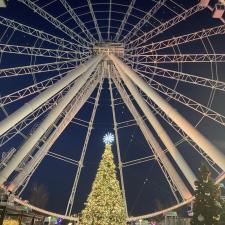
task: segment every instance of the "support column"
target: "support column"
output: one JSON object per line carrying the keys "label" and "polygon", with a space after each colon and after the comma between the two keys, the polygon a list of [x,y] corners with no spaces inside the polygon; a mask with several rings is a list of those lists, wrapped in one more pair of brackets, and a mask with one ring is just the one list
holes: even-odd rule
{"label": "support column", "polygon": [[85,72],[94,65],[102,59],[102,55],[100,55],[93,58],[92,58],[85,63],[81,65],[77,68],[68,73],[68,74],[49,88],[44,91],[40,94],[27,103],[25,104],[19,109],[14,112],[6,118],[0,122],[0,128],[1,126],[0,132],[0,136],[2,135],[8,130],[14,126],[20,121],[27,116],[53,96],[77,78],[83,73]]}
{"label": "support column", "polygon": [[191,193],[190,192],[180,177],[170,161],[167,156],[162,149],[152,133],[145,123],[141,116],[137,110],[134,106],[131,100],[127,97],[127,93],[120,86],[115,78],[113,78],[115,84],[124,102],[130,111],[140,128],[149,145],[156,157],[157,161],[161,160],[160,161],[171,179],[173,183],[176,187],[183,199],[188,199],[192,197]]}
{"label": "support column", "polygon": [[83,147],[77,170],[73,184],[70,196],[68,201],[66,210],[65,215],[71,216],[72,210],[74,205],[75,197],[77,189],[78,184],[82,170],[85,157],[88,145],[93,127],[93,125],[97,109],[98,105],[99,105],[99,101],[102,89],[102,86],[104,81],[102,78],[102,72],[100,76],[101,76],[98,90],[97,94],[95,98],[95,101],[89,124]]}
{"label": "support column", "polygon": [[167,116],[171,118],[193,141],[220,167],[224,172],[225,170],[225,155],[216,148],[218,147],[215,146],[208,140],[190,123],[175,109],[165,100],[153,89],[143,80],[129,67],[118,58],[114,55],[112,54],[108,56],[111,60],[112,60],[116,67],[121,69],[147,96],[165,112]]}
{"label": "support column", "polygon": [[69,91],[61,100],[56,106],[43,121],[33,134],[28,139],[17,152],[9,162],[5,168],[0,172],[0,185],[4,185],[3,184],[17,167],[20,163],[26,156],[30,152],[33,147],[44,134],[48,129],[54,122],[64,109],[75,96],[82,87],[85,84],[89,77],[95,69],[99,62],[102,60],[103,56],[99,57],[98,56],[98,60],[87,70],[87,72],[78,79],[73,86]]}
{"label": "support column", "polygon": [[116,115],[115,105],[114,101],[115,102],[113,94],[112,83],[111,78],[111,72],[109,66],[108,67],[108,73],[109,79],[108,77],[109,85],[110,94],[111,102],[112,112],[113,118],[114,130],[115,134],[116,146],[117,150],[118,162],[121,184],[122,191],[125,208],[125,210],[127,218],[130,216],[128,214],[127,201],[125,189],[124,180],[122,164],[121,155],[120,147],[119,142],[118,127]]}
{"label": "support column", "polygon": [[184,175],[187,179],[193,189],[195,189],[195,185],[194,183],[197,179],[195,175],[186,162],[183,157],[177,149],[169,136],[157,119],[151,111],[146,102],[145,102],[133,83],[132,82],[120,68],[118,68],[119,73],[135,100],[138,104],[148,120],[165,146],[166,147]]}
{"label": "support column", "polygon": [[70,107],[67,111],[64,118],[57,127],[51,134],[46,141],[43,146],[40,147],[40,148],[34,156],[26,165],[22,171],[15,177],[7,188],[7,190],[15,193],[19,188],[38,166],[42,160],[47,154],[49,150],[55,142],[60,135],[68,125],[78,112],[88,99],[96,87],[100,79],[99,78],[99,74],[97,74],[97,79],[95,75],[94,80],[95,81],[89,80],[85,88],[79,92],[79,96],[76,95],[75,99],[71,101],[74,104],[69,103]]}

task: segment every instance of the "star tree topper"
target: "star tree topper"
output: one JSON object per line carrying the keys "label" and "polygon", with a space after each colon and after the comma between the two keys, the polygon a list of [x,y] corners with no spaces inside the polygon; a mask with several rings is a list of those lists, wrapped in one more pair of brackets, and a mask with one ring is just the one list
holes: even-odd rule
{"label": "star tree topper", "polygon": [[108,133],[104,135],[103,140],[104,143],[106,144],[110,144],[111,145],[114,141],[114,135],[113,134],[108,132]]}

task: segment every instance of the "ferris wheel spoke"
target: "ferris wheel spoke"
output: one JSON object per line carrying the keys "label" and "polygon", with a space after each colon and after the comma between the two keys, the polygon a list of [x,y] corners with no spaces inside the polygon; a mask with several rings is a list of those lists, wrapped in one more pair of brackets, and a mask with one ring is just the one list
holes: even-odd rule
{"label": "ferris wheel spoke", "polygon": [[120,38],[120,35],[121,37],[123,30],[124,32],[124,28],[127,23],[129,17],[133,9],[136,2],[136,0],[132,0],[123,19],[121,23],[119,28],[118,29],[118,30],[114,39],[114,41],[118,42]]}
{"label": "ferris wheel spoke", "polygon": [[215,166],[215,164],[213,160],[200,148],[199,147],[195,142],[186,135],[184,131],[165,114],[154,102],[149,99],[147,99],[147,103],[157,115],[161,115],[159,116],[170,125],[182,138],[182,140],[184,140],[195,150],[204,158],[214,171],[218,174],[220,174],[220,172]]}
{"label": "ferris wheel spoke", "polygon": [[59,154],[52,152],[49,151],[47,154],[47,156],[57,159],[70,164],[78,166],[78,164],[79,162],[73,159]]}
{"label": "ferris wheel spoke", "polygon": [[73,60],[62,61],[50,63],[40,64],[33,65],[27,66],[13,67],[15,68],[0,69],[0,79],[2,78],[18,76],[28,75],[36,73],[42,73],[52,71],[58,71],[66,69],[71,69],[76,67],[77,63],[78,62],[79,62],[84,59],[71,59]]}
{"label": "ferris wheel spoke", "polygon": [[9,184],[7,189],[14,192],[18,191],[18,190],[24,183],[31,173],[32,174],[47,154],[52,146],[61,134],[72,120],[89,97],[96,87],[99,81],[99,77],[95,74],[88,81],[81,90],[73,99],[71,103],[67,105],[67,106],[59,116],[57,120],[55,120],[59,122],[54,122],[51,127],[51,132],[45,131],[47,132],[43,135],[48,138],[43,139],[43,145],[39,146],[40,145],[36,145],[37,150],[35,154],[31,159],[31,160],[25,163],[25,167],[23,168],[23,172],[21,171]]}
{"label": "ferris wheel spoke", "polygon": [[5,132],[16,124],[22,119],[28,115],[35,109],[37,108],[53,96],[72,82],[74,81],[84,73],[90,70],[90,68],[96,67],[101,60],[103,56],[101,55],[99,56],[94,57],[87,62],[81,65],[77,68],[73,70],[60,80],[53,85],[52,86],[52,87],[42,92],[42,93],[31,100],[23,106],[14,112],[6,118],[0,122],[1,127],[0,136],[5,133]]}
{"label": "ferris wheel spoke", "polygon": [[110,40],[110,34],[111,26],[111,22],[112,8],[112,0],[109,0],[109,11],[108,26],[107,39]]}
{"label": "ferris wheel spoke", "polygon": [[96,40],[93,36],[89,31],[85,25],[81,20],[78,15],[77,15],[73,9],[67,2],[67,0],[60,0],[60,1],[65,8],[72,18],[76,23],[78,26],[86,36],[89,40],[91,43],[92,45]]}
{"label": "ferris wheel spoke", "polygon": [[225,62],[225,54],[162,54],[164,55],[157,54],[153,55],[149,54],[139,54],[135,55],[131,54],[126,54],[125,56],[129,59],[133,60],[138,59],[139,62],[142,63],[155,63],[159,64],[174,63],[180,63],[178,62],[185,63],[201,63],[205,62],[205,63],[221,62]]}
{"label": "ferris wheel spoke", "polygon": [[[145,73],[167,78],[169,79],[173,79],[179,81],[190,83],[190,84],[202,86],[211,88],[212,89],[223,91],[225,91],[225,82],[220,81],[211,79],[205,78],[199,75],[194,75],[186,73],[179,71],[175,71],[156,66],[152,66],[142,63],[138,63],[138,64],[134,70],[140,74],[148,79],[150,79],[150,77],[146,75],[142,74]],[[133,65],[133,62],[128,60],[127,63]]]}
{"label": "ferris wheel spoke", "polygon": [[67,206],[65,214],[71,216],[71,213],[74,205],[75,197],[81,173],[83,166],[84,160],[86,153],[92,130],[93,130],[93,125],[97,109],[99,102],[99,100],[102,90],[103,81],[102,74],[99,73],[100,81],[94,105],[89,123],[82,151],[78,166],[75,178],[73,184],[71,192]]}
{"label": "ferris wheel spoke", "polygon": [[207,29],[204,29],[200,31],[187,34],[180,36],[175,37],[165,40],[157,42],[154,42],[150,44],[144,44],[141,46],[136,47],[132,49],[125,49],[125,51],[139,50],[139,53],[142,54],[148,53],[163,49],[172,47],[183,44],[191,42],[205,38],[212,36],[218,35],[225,34],[225,25],[222,25]]}
{"label": "ferris wheel spoke", "polygon": [[143,163],[150,161],[156,160],[154,159],[156,158],[155,155],[151,155],[153,156],[149,156],[133,160],[127,161],[128,162],[123,162],[123,168],[129,167],[135,165]]}
{"label": "ferris wheel spoke", "polygon": [[[139,21],[126,35],[122,40],[124,43],[130,43],[128,42],[132,39],[133,35],[134,37],[138,32],[146,23],[147,22],[152,18],[165,3],[168,0],[161,0],[159,1],[155,4],[152,9],[148,11],[150,12],[147,12],[143,18],[139,20]],[[128,45],[129,47],[129,44]]]}
{"label": "ferris wheel spoke", "polygon": [[154,37],[165,31],[170,28],[179,23],[185,20],[189,17],[198,12],[205,9],[198,4],[186,10],[182,13],[166,22],[161,24],[161,25],[154,29],[149,32],[148,32],[132,41],[129,42],[126,46],[127,49],[131,48],[131,49],[135,47],[145,43]]}
{"label": "ferris wheel spoke", "polygon": [[[121,85],[122,83],[120,79],[113,77],[114,82],[124,102],[127,106],[132,115],[135,119],[149,145],[150,149],[152,149],[153,152],[163,172],[167,171],[166,172],[166,174],[171,178],[166,180],[170,183],[169,184],[173,183],[176,187],[183,199],[187,199],[191,197],[191,194],[184,183],[183,182],[175,169],[169,159],[163,151],[160,145],[146,124],[141,118],[140,120],[141,117],[139,113],[130,99],[125,96],[127,96],[127,92],[125,90]],[[124,80],[125,83],[129,90],[129,88],[130,88],[128,83]],[[123,80],[124,76],[120,73],[122,71],[118,71]],[[134,93],[131,94],[135,97]]]}
{"label": "ferris wheel spoke", "polygon": [[47,33],[43,31],[39,30],[36,29],[20,23],[0,16],[0,24],[5,25],[3,26],[9,27],[15,30],[17,30],[26,34],[30,36],[32,36],[47,42],[52,43],[63,48],[68,49],[74,51],[75,48],[78,52],[79,50],[76,44],[63,39]]}
{"label": "ferris wheel spoke", "polygon": [[73,31],[73,30],[66,26],[61,22],[37,5],[31,1],[29,0],[18,0],[30,8],[35,12],[37,13],[45,19],[52,24],[58,29],[59,29],[67,35],[73,40],[76,41],[78,47],[85,48],[89,48],[86,46],[91,44],[91,43]]}
{"label": "ferris wheel spoke", "polygon": [[[148,84],[154,89],[171,98],[194,110],[218,123],[224,126],[225,126],[225,116],[222,115],[192,99],[170,88],[154,80],[150,80]],[[148,79],[150,79],[143,75],[140,75],[143,77]]]}
{"label": "ferris wheel spoke", "polygon": [[62,78],[67,72],[65,72],[53,77],[29,86],[20,90],[14,92],[2,97],[0,97],[0,106],[2,107],[22,99],[26,97],[34,94],[39,93],[52,85]]}
{"label": "ferris wheel spoke", "polygon": [[91,1],[92,0],[87,0],[90,12],[94,23],[95,27],[96,30],[98,35],[99,41],[103,41],[103,40],[99,26],[96,18],[95,13],[93,9],[93,7]]}
{"label": "ferris wheel spoke", "polygon": [[81,56],[84,56],[89,53],[70,51],[66,51],[51,49],[39,48],[23,46],[14,45],[0,44],[0,52],[3,53],[15,54],[24,55],[38,56],[55,58],[58,59],[68,59],[77,58]]}
{"label": "ferris wheel spoke", "polygon": [[[136,72],[143,73],[143,72],[154,75],[155,76],[164,77],[169,79],[173,79],[175,80],[189,83],[193,85],[197,85],[211,88],[212,89],[220,90],[221,91],[225,91],[225,82],[220,81],[206,78],[199,76],[181,72],[177,71],[175,71],[159,67],[141,64],[140,63],[136,69],[134,69]],[[147,76],[146,76],[146,77],[150,78]]]}

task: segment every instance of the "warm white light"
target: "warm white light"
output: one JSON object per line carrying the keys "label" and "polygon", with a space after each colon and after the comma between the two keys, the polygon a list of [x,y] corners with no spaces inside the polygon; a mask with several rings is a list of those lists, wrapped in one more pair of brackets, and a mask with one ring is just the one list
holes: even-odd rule
{"label": "warm white light", "polygon": [[106,144],[112,144],[114,141],[114,135],[112,133],[108,133],[106,134],[105,134],[103,138],[103,142]]}

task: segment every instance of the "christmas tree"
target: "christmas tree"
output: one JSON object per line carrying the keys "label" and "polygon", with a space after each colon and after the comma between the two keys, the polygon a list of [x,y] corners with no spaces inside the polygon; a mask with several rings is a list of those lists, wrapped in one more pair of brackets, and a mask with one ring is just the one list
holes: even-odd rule
{"label": "christmas tree", "polygon": [[211,175],[209,170],[206,165],[203,164],[200,169],[200,176],[199,180],[195,182],[196,187],[195,194],[195,199],[193,209],[193,215],[194,213],[191,223],[191,225],[217,225],[221,224],[221,216],[223,213],[222,204],[220,197],[220,190],[219,185],[215,185],[212,179],[211,180]]}
{"label": "christmas tree", "polygon": [[105,150],[97,172],[96,177],[92,186],[92,190],[88,197],[87,201],[85,204],[85,208],[82,212],[79,224],[84,225],[126,225],[126,219],[125,208],[123,199],[122,194],[119,183],[116,176],[116,168],[114,162],[111,146],[113,139],[113,135],[107,134],[104,138],[105,146]]}

